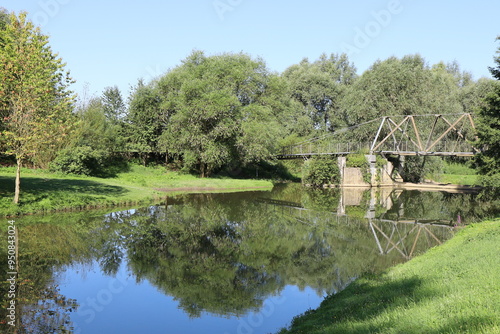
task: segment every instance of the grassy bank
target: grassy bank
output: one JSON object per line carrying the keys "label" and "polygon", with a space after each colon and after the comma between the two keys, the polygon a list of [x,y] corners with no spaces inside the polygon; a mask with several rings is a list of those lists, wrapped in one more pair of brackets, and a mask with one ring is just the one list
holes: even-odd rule
{"label": "grassy bank", "polygon": [[500,333],[500,259],[499,255],[500,233],[500,219],[470,226],[461,231],[449,241],[406,263],[390,269],[381,276],[360,278],[345,290],[324,300],[319,308],[294,319],[290,329],[283,329],[279,334],[292,333],[306,333],[310,334],[329,333],[463,333]]}
{"label": "grassy bank", "polygon": [[19,205],[13,205],[15,168],[0,168],[0,216],[10,216],[15,215],[91,208],[143,203],[150,203],[160,200],[173,191],[227,191],[241,189],[263,188],[272,189],[272,182],[260,180],[243,180],[227,178],[200,178],[190,175],[185,175],[175,172],[166,172],[164,168],[132,166],[130,171],[119,173],[116,177],[103,179],[101,178],[60,175],[41,170],[32,170],[26,169],[22,170],[21,187],[21,199]]}
{"label": "grassy bank", "polygon": [[461,185],[478,185],[478,176],[475,170],[463,164],[455,163],[451,163],[445,162],[442,174],[437,177],[435,181],[442,183],[447,183]]}

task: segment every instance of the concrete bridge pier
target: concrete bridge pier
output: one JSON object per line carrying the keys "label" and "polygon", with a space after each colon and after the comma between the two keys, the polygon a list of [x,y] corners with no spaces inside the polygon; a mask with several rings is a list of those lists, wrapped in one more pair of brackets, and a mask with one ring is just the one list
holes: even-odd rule
{"label": "concrete bridge pier", "polygon": [[[343,187],[364,187],[391,186],[395,183],[392,177],[394,168],[398,168],[390,161],[386,161],[385,165],[381,167],[377,166],[377,157],[373,154],[364,155],[368,163],[368,170],[362,170],[361,168],[347,167],[347,160],[345,156],[341,156],[337,158],[337,161],[340,173],[340,180],[339,185]],[[362,176],[367,172],[370,173],[369,181]]]}
{"label": "concrete bridge pier", "polygon": [[399,175],[404,175],[405,158],[406,157],[401,155],[399,156],[398,157],[398,169]]}

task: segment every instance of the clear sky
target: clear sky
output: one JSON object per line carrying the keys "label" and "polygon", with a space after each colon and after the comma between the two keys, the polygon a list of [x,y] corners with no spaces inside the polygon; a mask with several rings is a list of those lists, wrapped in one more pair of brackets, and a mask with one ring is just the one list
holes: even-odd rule
{"label": "clear sky", "polygon": [[44,33],[50,36],[50,46],[63,58],[77,83],[73,87],[74,92],[81,93],[85,84],[89,84],[89,93],[99,95],[105,87],[117,85],[126,98],[130,88],[140,77],[148,81],[176,66],[195,49],[204,51],[209,55],[225,52],[244,52],[264,59],[271,70],[280,72],[304,58],[315,60],[323,53],[347,53],[361,74],[378,59],[419,53],[430,63],[457,61],[463,69],[472,73],[475,79],[490,76],[487,66],[494,66],[493,57],[500,43],[494,40],[500,33],[500,0],[494,0],[315,0],[302,1],[286,0],[142,0],[138,1],[108,0],[3,0],[0,5],[11,11],[27,10],[32,21],[41,26]]}

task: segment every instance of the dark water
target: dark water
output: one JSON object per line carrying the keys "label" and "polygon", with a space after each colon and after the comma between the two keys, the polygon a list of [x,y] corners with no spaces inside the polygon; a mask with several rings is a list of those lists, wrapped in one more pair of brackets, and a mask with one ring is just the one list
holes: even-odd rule
{"label": "dark water", "polygon": [[[328,190],[303,189],[300,185],[277,186],[272,192],[253,192],[222,194],[198,194],[170,197],[161,205],[108,213],[93,212],[27,217],[17,220],[19,247],[19,276],[16,282],[16,329],[21,333],[272,333],[289,324],[293,317],[319,305],[324,296],[338,292],[364,273],[376,273],[412,257],[451,238],[459,225],[475,221],[496,212],[496,206],[488,201],[481,202],[476,195],[432,192],[377,190],[363,191],[358,189]],[[2,285],[2,320],[7,318],[9,284],[6,280]],[[4,320],[0,328],[7,332],[15,332]],[[7,259],[7,246],[3,246],[1,257]]]}

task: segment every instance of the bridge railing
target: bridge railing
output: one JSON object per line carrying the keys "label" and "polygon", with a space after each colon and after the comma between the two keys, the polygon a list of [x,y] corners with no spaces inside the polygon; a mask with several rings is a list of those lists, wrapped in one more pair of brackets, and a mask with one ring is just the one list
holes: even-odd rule
{"label": "bridge railing", "polygon": [[[387,142],[380,146],[374,153],[400,154],[413,155],[464,155],[466,156],[474,154],[474,149],[472,145],[466,142],[460,142],[448,140],[444,140],[434,145],[431,150],[420,150],[411,140],[399,142],[400,143]],[[354,142],[340,143],[310,142],[284,148],[281,153],[281,157],[305,157],[317,155],[343,155],[361,152],[369,153],[372,143],[368,142],[362,142],[358,143]]]}
{"label": "bridge railing", "polygon": [[367,142],[361,143],[317,143],[311,142],[284,148],[281,155],[288,156],[300,156],[323,155],[337,155],[348,154],[357,152],[364,151],[368,152],[371,144]]}
{"label": "bridge railing", "polygon": [[456,140],[444,140],[435,144],[430,150],[426,149],[422,150],[412,141],[406,141],[398,143],[384,143],[383,145],[376,149],[376,153],[380,152],[399,153],[426,155],[474,155],[474,149],[472,145],[466,142],[462,141],[457,142]]}

